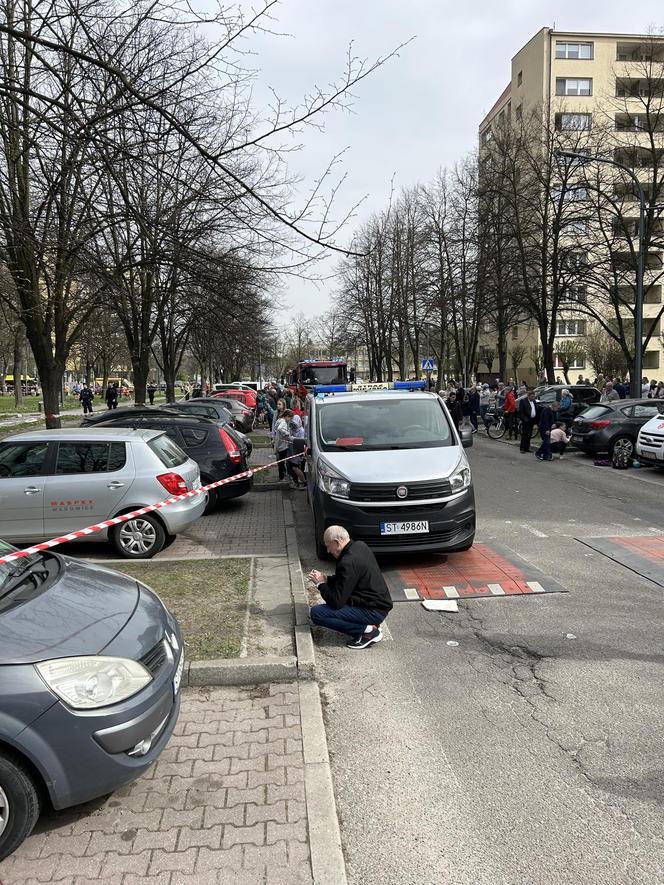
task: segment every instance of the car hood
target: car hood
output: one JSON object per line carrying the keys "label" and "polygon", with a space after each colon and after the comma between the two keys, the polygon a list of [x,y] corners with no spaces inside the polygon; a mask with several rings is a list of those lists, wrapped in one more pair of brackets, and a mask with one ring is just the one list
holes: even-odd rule
{"label": "car hood", "polygon": [[640,434],[643,433],[650,434],[648,433],[664,434],[664,414],[660,414],[649,419],[640,429]]}
{"label": "car hood", "polygon": [[0,613],[0,664],[35,663],[46,659],[98,653],[122,630],[136,608],[139,597],[139,589],[135,580],[103,568],[62,557],[63,565],[59,575],[49,589],[35,598]]}
{"label": "car hood", "polygon": [[336,452],[325,452],[320,458],[343,477],[354,483],[399,483],[437,480],[448,477],[465,457],[457,445],[433,448],[371,451],[359,452],[348,451]]}

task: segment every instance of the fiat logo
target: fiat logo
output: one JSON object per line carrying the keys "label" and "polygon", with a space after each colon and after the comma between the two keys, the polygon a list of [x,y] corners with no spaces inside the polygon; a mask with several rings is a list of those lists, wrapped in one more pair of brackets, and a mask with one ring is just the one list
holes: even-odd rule
{"label": "fiat logo", "polygon": [[397,497],[401,499],[405,499],[408,495],[408,488],[404,486],[399,486],[396,490]]}

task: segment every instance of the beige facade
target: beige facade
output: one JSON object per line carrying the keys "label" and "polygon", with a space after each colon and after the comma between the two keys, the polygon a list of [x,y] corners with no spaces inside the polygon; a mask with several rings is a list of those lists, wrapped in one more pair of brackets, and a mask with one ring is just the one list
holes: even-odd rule
{"label": "beige facade", "polygon": [[[543,27],[512,59],[510,82],[479,127],[480,144],[487,144],[492,139],[492,126],[507,116],[516,119],[527,113],[528,108],[542,107],[548,109],[552,122],[558,129],[606,128],[611,131],[616,160],[622,143],[632,159],[628,164],[634,168],[645,188],[649,179],[647,164],[640,164],[638,150],[641,143],[645,148],[652,133],[640,131],[639,110],[643,108],[644,98],[640,90],[646,66],[650,66],[664,82],[664,38],[632,34],[590,33],[559,31]],[[662,306],[662,284],[652,282],[661,272],[662,255],[648,253],[647,290],[644,307],[644,328],[653,323]],[[650,378],[664,378],[664,329],[656,328],[644,354],[643,371]],[[591,329],[592,320],[575,313],[562,311],[558,323],[559,337],[564,339],[582,335]],[[537,346],[537,332],[531,329],[522,343],[520,332],[516,337],[529,353]],[[570,369],[570,381],[580,374],[593,376],[592,364],[584,362]],[[535,376],[535,366],[531,358],[527,356],[519,373],[530,379]],[[634,229],[638,219],[638,203],[635,198],[623,212],[634,219]],[[653,134],[664,152],[664,110],[661,131]],[[659,97],[659,104],[664,108],[664,90]]]}

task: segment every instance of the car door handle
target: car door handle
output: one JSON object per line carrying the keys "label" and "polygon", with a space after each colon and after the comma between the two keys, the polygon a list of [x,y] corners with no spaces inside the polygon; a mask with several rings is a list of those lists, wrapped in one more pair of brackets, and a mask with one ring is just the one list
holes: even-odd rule
{"label": "car door handle", "polygon": [[113,481],[109,483],[108,482],[107,487],[110,489],[117,489],[121,488],[125,486],[125,483],[118,481]]}
{"label": "car door handle", "polygon": [[41,493],[42,489],[37,487],[31,486],[24,489],[24,494],[28,495],[32,495]]}

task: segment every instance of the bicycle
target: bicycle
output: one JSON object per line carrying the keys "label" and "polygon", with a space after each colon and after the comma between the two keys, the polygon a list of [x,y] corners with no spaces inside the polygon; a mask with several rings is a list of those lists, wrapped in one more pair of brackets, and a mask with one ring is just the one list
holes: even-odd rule
{"label": "bicycle", "polygon": [[501,409],[487,411],[484,418],[485,425],[488,436],[493,439],[501,439],[504,435],[507,429],[505,418],[505,412]]}

